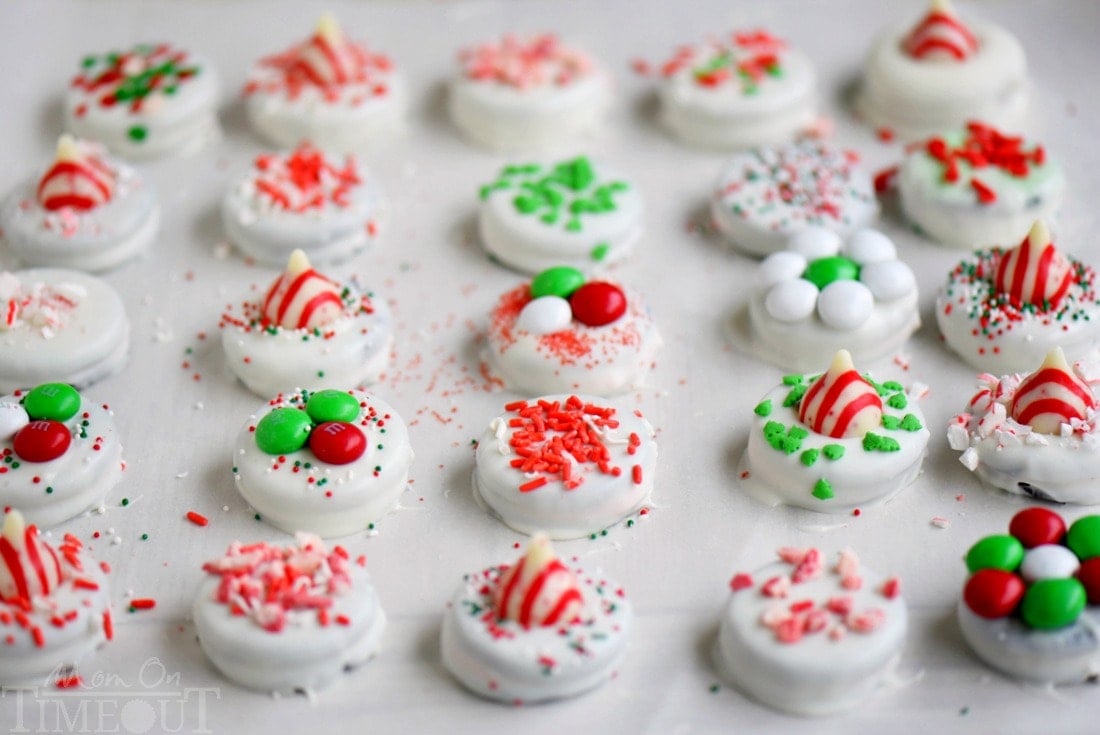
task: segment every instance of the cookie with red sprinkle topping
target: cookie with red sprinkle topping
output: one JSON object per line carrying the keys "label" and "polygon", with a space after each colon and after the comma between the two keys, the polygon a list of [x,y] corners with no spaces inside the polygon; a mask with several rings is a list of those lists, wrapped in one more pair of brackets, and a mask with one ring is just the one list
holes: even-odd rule
{"label": "cookie with red sprinkle topping", "polygon": [[623,589],[596,570],[585,570],[575,560],[558,559],[544,535],[535,535],[521,559],[466,575],[445,610],[441,635],[442,658],[444,665],[464,687],[483,697],[510,705],[531,704],[581,695],[614,678],[622,662],[633,621],[633,611]]}
{"label": "cookie with red sprinkle topping", "polygon": [[528,395],[572,391],[596,395],[616,395],[639,387],[651,370],[662,340],[650,313],[638,294],[610,281],[589,278],[578,269],[568,266],[559,266],[540,272],[533,280],[504,293],[490,314],[486,354],[488,366],[511,391]]}
{"label": "cookie with red sprinkle topping", "polygon": [[248,688],[282,694],[303,693],[310,694],[329,685],[346,672],[367,662],[378,652],[387,620],[365,566],[364,556],[355,561],[343,546],[328,547],[318,537],[300,532],[294,542],[283,546],[263,542],[231,544],[225,555],[202,565],[207,575],[196,598],[192,614],[201,648],[213,664],[229,679]]}
{"label": "cookie with red sprinkle topping", "polygon": [[271,143],[287,149],[307,140],[328,151],[341,153],[380,149],[403,128],[407,102],[405,84],[394,63],[389,57],[349,38],[332,15],[327,13],[321,16],[312,35],[284,51],[261,58],[253,67],[243,90],[248,118],[253,129]]}
{"label": "cookie with red sprinkle topping", "polygon": [[1024,50],[1018,40],[1005,29],[993,23],[958,15],[948,0],[931,0],[928,10],[920,17],[892,26],[877,37],[865,63],[862,82],[856,97],[856,108],[866,123],[880,130],[887,130],[904,140],[912,140],[957,127],[972,119],[981,119],[997,125],[1016,126],[1026,111],[1028,92],[1027,67]]}
{"label": "cookie with red sprinkle topping", "polygon": [[751,574],[736,574],[731,583],[732,596],[721,618],[714,663],[722,677],[754,700],[778,710],[806,716],[830,715],[854,708],[880,690],[895,668],[907,635],[908,614],[898,577],[885,578],[864,567],[853,551],[844,549],[832,560],[817,548],[779,548],[779,560]]}
{"label": "cookie with red sprinkle topping", "polygon": [[980,660],[1010,676],[1040,683],[1071,684],[1093,681],[1100,664],[1100,583],[1095,562],[1100,561],[1100,515],[1084,516],[1069,524],[1056,513],[1036,506],[1019,511],[1009,524],[1008,533],[985,536],[970,547],[965,559],[969,575],[964,585],[956,614],[965,640]]}
{"label": "cookie with red sprinkle topping", "polygon": [[233,473],[237,489],[264,521],[289,533],[301,531],[329,538],[370,530],[378,520],[394,508],[407,485],[409,469],[414,458],[406,425],[394,409],[381,399],[364,391],[327,389],[318,391],[297,391],[276,395],[245,423],[237,437],[233,461]]}
{"label": "cookie with red sprinkle topping", "polygon": [[528,535],[542,530],[555,539],[580,538],[598,533],[642,508],[649,500],[655,481],[657,450],[653,429],[638,411],[626,411],[612,403],[584,395],[556,395],[508,403],[503,414],[493,419],[478,441],[473,482],[475,495],[508,526]]}
{"label": "cookie with red sprinkle topping", "polygon": [[904,214],[918,232],[943,245],[970,250],[995,246],[1008,247],[1018,242],[1036,220],[1051,220],[1060,208],[1066,183],[1061,165],[1048,154],[1043,146],[1020,135],[1000,130],[986,123],[970,120],[964,128],[932,137],[915,145],[900,165],[896,184]]}
{"label": "cookie with red sprinkle topping", "polygon": [[54,675],[77,666],[114,637],[109,592],[104,568],[88,556],[79,538],[67,533],[60,544],[52,543],[40,536],[35,524],[27,524],[19,510],[8,509],[2,517],[0,533],[0,625],[4,632],[4,645],[0,645],[0,687],[50,687]]}

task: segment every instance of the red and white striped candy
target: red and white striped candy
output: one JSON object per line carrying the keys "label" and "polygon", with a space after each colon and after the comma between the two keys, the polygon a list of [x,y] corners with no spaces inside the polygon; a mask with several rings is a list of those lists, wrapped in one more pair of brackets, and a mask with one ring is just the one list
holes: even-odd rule
{"label": "red and white striped candy", "polygon": [[365,69],[368,59],[365,53],[357,44],[349,42],[331,14],[325,13],[320,18],[314,35],[298,49],[297,67],[305,77],[318,86],[325,87],[357,82],[365,80]]}
{"label": "red and white striped candy", "polygon": [[62,135],[58,142],[55,162],[40,180],[37,190],[38,201],[46,209],[52,211],[67,207],[82,211],[90,210],[111,200],[115,184],[114,173],[89,145],[75,140],[70,135]]}
{"label": "red and white striped candy", "polygon": [[1073,419],[1085,419],[1088,410],[1096,408],[1096,400],[1089,386],[1075,374],[1067,361],[1061,348],[1056,347],[1051,350],[1038,370],[1025,378],[1020,384],[1011,402],[1009,410],[1010,414],[1018,423],[1028,425],[1036,432],[1046,434],[1058,434],[1062,424],[1068,423]]}
{"label": "red and white striped candy", "polygon": [[583,597],[578,583],[572,572],[555,556],[545,535],[539,534],[532,538],[526,554],[513,566],[506,568],[493,591],[493,599],[498,618],[512,620],[525,627],[570,624],[579,620],[583,605]]}
{"label": "red and white striped candy", "polygon": [[876,390],[855,370],[849,351],[838,350],[828,370],[811,384],[801,400],[798,417],[802,423],[817,433],[834,438],[850,438],[863,436],[866,432],[879,426],[883,412],[882,402]]}
{"label": "red and white striped candy", "polygon": [[0,539],[0,600],[11,602],[18,600],[30,601],[35,597],[47,595],[60,584],[62,576],[61,567],[54,549],[39,538],[36,525],[26,526],[22,514],[15,510],[9,510],[5,516]]}
{"label": "red and white striped candy", "polygon": [[915,58],[922,60],[964,60],[977,51],[979,45],[977,39],[969,28],[959,20],[948,0],[933,0],[930,11],[913,29],[903,43],[904,50]]}
{"label": "red and white striped candy", "polygon": [[997,293],[1007,296],[1011,304],[1017,308],[1028,302],[1040,308],[1052,309],[1056,308],[1070,288],[1074,279],[1073,267],[1069,260],[1055,247],[1045,224],[1041,221],[1036,221],[1025,239],[1017,247],[1002,254],[995,276],[994,283]]}
{"label": "red and white striped candy", "polygon": [[340,286],[313,269],[302,250],[295,250],[290,257],[286,271],[271,286],[263,299],[262,314],[267,323],[289,329],[310,329],[327,325],[339,318],[343,314],[344,308]]}

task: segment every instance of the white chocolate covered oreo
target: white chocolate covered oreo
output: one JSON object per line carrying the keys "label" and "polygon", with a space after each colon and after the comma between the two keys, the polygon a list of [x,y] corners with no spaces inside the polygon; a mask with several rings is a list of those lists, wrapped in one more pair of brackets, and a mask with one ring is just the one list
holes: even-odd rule
{"label": "white chocolate covered oreo", "polygon": [[638,412],[625,411],[591,396],[559,395],[509,403],[502,415],[494,419],[478,441],[473,482],[475,495],[508,526],[527,535],[543,530],[553,539],[569,539],[593,535],[637,512],[648,502],[654,486],[657,452],[653,429]]}
{"label": "white chocolate covered oreo", "polygon": [[781,147],[756,149],[735,155],[726,164],[713,190],[710,211],[719,233],[740,249],[757,256],[764,256],[783,249],[791,236],[810,226],[823,226],[845,237],[869,224],[877,216],[878,208],[870,178],[858,165],[858,156],[853,152],[832,149],[812,140]]}
{"label": "white chocolate covered oreo", "polygon": [[751,574],[736,574],[731,581],[732,597],[721,619],[715,655],[717,669],[724,679],[751,698],[779,711],[806,716],[831,715],[855,708],[882,688],[899,660],[905,640],[908,617],[898,578],[884,578],[862,566],[853,551],[841,551],[832,564],[818,548],[780,548],[780,560]]}
{"label": "white chocolate covered oreo", "polygon": [[556,558],[544,535],[533,538],[525,555],[513,564],[496,566],[465,576],[444,614],[441,638],[442,662],[463,686],[482,697],[513,705],[532,704],[581,695],[614,678],[623,659],[634,614],[622,588],[602,576]]}
{"label": "white chocolate covered oreo", "polygon": [[390,406],[377,397],[359,390],[325,390],[286,393],[271,400],[246,422],[237,437],[233,472],[238,491],[266,522],[289,533],[301,531],[328,538],[365,531],[396,506],[401,493],[405,490],[413,455],[404,421]]}
{"label": "white chocolate covered oreo", "polygon": [[812,124],[815,118],[816,74],[810,60],[804,53],[766,30],[737,31],[694,45],[684,45],[660,67],[661,81],[659,91],[662,124],[679,140],[699,147],[732,150],[789,143]]}
{"label": "white chocolate covered oreo", "polygon": [[498,42],[487,42],[460,53],[460,71],[450,83],[449,108],[451,119],[467,138],[481,147],[500,152],[532,152],[558,150],[575,144],[599,128],[612,96],[610,75],[584,52],[570,47],[550,33],[524,38],[508,35]]}

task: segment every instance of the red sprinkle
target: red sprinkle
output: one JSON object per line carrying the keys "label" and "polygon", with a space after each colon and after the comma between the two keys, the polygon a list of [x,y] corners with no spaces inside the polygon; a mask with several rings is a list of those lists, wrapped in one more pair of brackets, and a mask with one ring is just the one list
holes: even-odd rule
{"label": "red sprinkle", "polygon": [[195,511],[188,511],[186,515],[187,520],[196,525],[202,527],[207,526],[209,522],[208,518]]}
{"label": "red sprinkle", "polygon": [[152,598],[136,598],[130,601],[130,608],[134,610],[147,610],[155,608],[157,602]]}

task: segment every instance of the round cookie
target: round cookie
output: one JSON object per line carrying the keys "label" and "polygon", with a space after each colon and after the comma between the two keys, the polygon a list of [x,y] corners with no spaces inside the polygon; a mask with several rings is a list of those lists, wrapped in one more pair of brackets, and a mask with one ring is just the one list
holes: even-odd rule
{"label": "round cookie", "polygon": [[1039,220],[1018,247],[1005,251],[997,249],[979,251],[956,266],[948,275],[947,284],[938,292],[935,311],[938,326],[947,345],[973,368],[998,375],[1029,370],[1054,347],[1060,347],[1072,361],[1094,356],[1100,343],[1100,300],[1097,296],[1095,269],[1059,252],[1044,224]]}
{"label": "round cookie", "polygon": [[405,84],[389,57],[369,50],[346,37],[331,14],[323,14],[312,37],[278,54],[260,59],[251,70],[244,91],[247,116],[253,129],[272,144],[289,149],[307,140],[330,153],[380,149],[403,128],[406,104]]}
{"label": "round cookie", "polygon": [[483,697],[512,705],[531,704],[580,695],[614,678],[622,661],[633,620],[632,608],[623,590],[612,581],[556,558],[545,536],[534,537],[525,554],[516,564],[496,566],[465,576],[444,614],[441,636],[442,659],[445,666],[464,687]]}
{"label": "round cookie", "polygon": [[389,363],[394,342],[392,317],[386,304],[354,282],[341,285],[312,269],[302,251],[295,251],[289,260],[286,271],[273,282],[260,300],[248,300],[223,314],[220,323],[223,349],[230,369],[254,394],[268,396],[302,387],[317,389],[368,385],[377,381]]}
{"label": "round cookie", "polygon": [[610,75],[585,53],[567,46],[551,33],[525,38],[506,34],[500,42],[488,42],[460,53],[460,70],[450,84],[449,109],[451,119],[467,138],[481,147],[500,152],[530,152],[560,149],[576,143],[599,127],[613,95]]}
{"label": "round cookie", "polygon": [[908,24],[894,26],[878,37],[866,61],[862,85],[856,97],[856,109],[868,125],[888,129],[908,141],[961,126],[969,120],[980,119],[998,125],[1014,127],[1019,124],[1026,109],[1028,92],[1026,59],[1020,43],[1003,28],[987,22],[962,22],[946,0],[932,0],[929,12],[914,26]]}
{"label": "round cookie", "polygon": [[377,240],[384,207],[382,192],[376,180],[368,174],[352,154],[338,161],[308,143],[303,143],[287,155],[263,154],[255,159],[251,170],[228,191],[222,203],[223,224],[230,239],[245,255],[267,264],[281,264],[297,249],[303,250],[317,263],[328,264],[345,260],[368,248]]}
{"label": "round cookie", "polygon": [[1100,453],[1096,449],[1100,436],[1097,418],[1098,398],[1093,388],[1097,377],[1070,366],[1060,348],[1054,347],[1034,373],[1004,375],[999,378],[989,374],[979,376],[979,390],[970,400],[964,412],[957,414],[949,425],[947,434],[950,448],[962,452],[960,462],[987,483],[1010,492],[1053,502],[1092,505],[1100,503],[1100,486],[1095,482],[1100,473]]}
{"label": "round cookie", "polygon": [[585,270],[619,261],[631,253],[642,234],[642,200],[635,185],[614,171],[581,156],[548,166],[535,163],[504,166],[496,180],[481,187],[478,225],[481,241],[487,252],[504,264],[526,273],[534,274],[556,265],[566,265]]}
{"label": "round cookie", "polygon": [[129,348],[130,326],[123,304],[115,290],[104,281],[80,272],[60,269],[31,269],[14,272],[0,271],[0,391],[7,392],[48,380],[64,382],[82,388],[118,372],[125,364]]}
{"label": "round cookie", "polygon": [[59,140],[55,159],[40,178],[28,180],[15,188],[0,204],[0,235],[11,253],[26,265],[68,267],[93,272],[108,270],[136,257],[146,250],[159,228],[160,212],[154,189],[131,167],[107,157],[99,144],[63,135]]}
{"label": "round cookie", "polygon": [[[244,545],[234,541],[224,557],[202,565],[208,576],[201,586],[192,610],[198,640],[206,656],[227,678],[247,688],[282,694],[303,692],[308,695],[333,683],[340,675],[370,660],[378,651],[387,619],[365,569],[365,556],[353,562],[344,547],[336,546],[330,551],[318,537],[298,533],[296,543],[284,547],[261,542]],[[293,591],[284,583],[292,578]]]}
{"label": "round cookie", "polygon": [[487,351],[488,364],[510,390],[528,395],[572,391],[597,395],[616,395],[639,387],[650,371],[662,341],[648,310],[638,295],[607,281],[588,281],[581,271],[567,267],[555,267],[542,272],[532,280],[504,294],[490,314]]}
{"label": "round cookie", "polygon": [[744,346],[752,354],[787,369],[809,371],[840,349],[847,349],[860,365],[895,354],[920,326],[917,285],[912,269],[898,259],[895,246],[886,236],[875,230],[858,230],[845,241],[829,230],[812,225],[791,238],[787,249],[768,256],[756,269],[755,290],[734,324],[748,321],[748,333]]}
{"label": "round cookie", "polygon": [[649,500],[654,485],[657,453],[654,428],[637,412],[624,411],[590,396],[557,395],[506,404],[504,414],[495,418],[478,441],[473,482],[475,496],[511,528],[530,535],[543,530],[553,539],[582,538],[598,533],[642,508]]}
{"label": "round cookie", "polygon": [[964,130],[929,139],[912,149],[898,170],[897,185],[903,211],[908,219],[922,234],[944,245],[971,250],[995,245],[1004,246],[1017,242],[1036,219],[1051,219],[1060,206],[1065,183],[1061,166],[1048,158],[1042,145],[1026,143],[1022,137],[1006,135],[985,124],[970,121]]}
{"label": "round cookie", "polygon": [[216,77],[206,58],[166,44],[139,44],[128,49],[84,56],[67,93],[65,103],[66,128],[76,135],[99,141],[114,153],[132,159],[192,154],[219,135],[216,114],[219,90]]}
{"label": "round cookie", "polygon": [[700,147],[731,150],[790,143],[815,120],[816,74],[809,58],[802,52],[764,30],[734,32],[693,46],[682,46],[660,69],[662,81],[658,90],[663,125],[679,140]]}
{"label": "round cookie", "polygon": [[277,395],[250,418],[237,436],[233,473],[238,491],[266,522],[289,533],[301,531],[329,538],[364,531],[395,507],[406,486],[413,455],[404,421],[386,402],[361,390],[315,392],[302,391]]}
{"label": "round cookie", "polygon": [[101,504],[108,493],[120,479],[124,466],[121,456],[122,449],[114,424],[112,411],[105,405],[94,405],[69,385],[62,383],[44,383],[28,391],[0,397],[0,494],[3,504],[21,509],[29,522],[48,529]]}
{"label": "round cookie", "polygon": [[1067,528],[1061,516],[1040,506],[1020,510],[1010,522],[1008,534],[988,535],[974,544],[965,558],[969,573],[957,610],[957,619],[964,638],[974,653],[988,665],[1011,677],[1044,684],[1076,684],[1094,682],[1100,663],[1100,516],[1092,515],[1080,518]]}
{"label": "round cookie", "polygon": [[877,216],[878,208],[870,178],[857,164],[859,155],[851,151],[835,150],[813,141],[803,141],[788,146],[756,149],[735,155],[727,164],[714,188],[711,203],[711,213],[717,230],[733,244],[752,255],[763,256],[783,249],[791,236],[811,225],[820,225],[846,237],[856,230],[866,226]]}
{"label": "round cookie", "polygon": [[720,622],[715,656],[717,669],[724,679],[750,697],[776,710],[806,716],[830,715],[852,709],[875,693],[891,674],[900,658],[909,619],[898,578],[885,579],[863,566],[851,550],[839,552],[836,563],[830,566],[819,549],[780,548],[778,561],[750,574],[736,574],[731,581],[732,596]]}
{"label": "round cookie", "polygon": [[843,513],[868,504],[887,500],[910,484],[919,473],[930,435],[915,397],[894,381],[879,383],[855,370],[849,353],[841,349],[825,373],[816,375],[788,375],[755,406],[747,449],[742,460],[742,488],[772,505],[782,503],[820,512]]}
{"label": "round cookie", "polygon": [[0,648],[0,687],[33,689],[46,691],[74,677],[71,670],[114,637],[108,587],[103,567],[87,555],[80,540],[71,534],[66,534],[63,542],[57,549],[39,536],[35,525],[26,525],[20,511],[7,508],[0,533],[0,632],[5,643]]}

